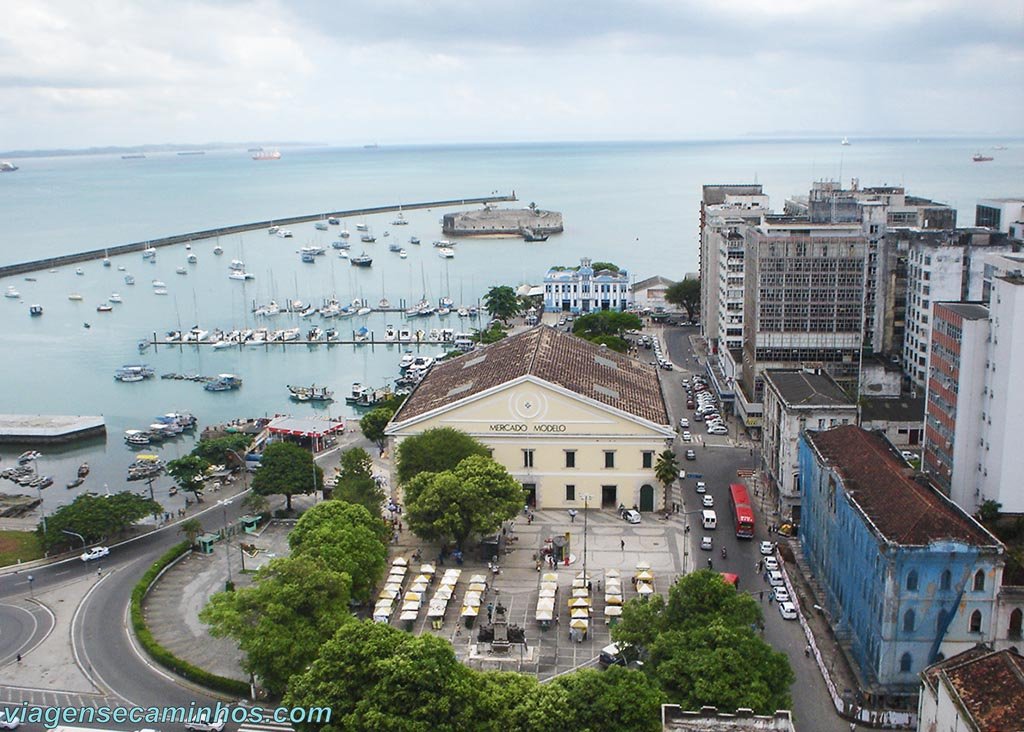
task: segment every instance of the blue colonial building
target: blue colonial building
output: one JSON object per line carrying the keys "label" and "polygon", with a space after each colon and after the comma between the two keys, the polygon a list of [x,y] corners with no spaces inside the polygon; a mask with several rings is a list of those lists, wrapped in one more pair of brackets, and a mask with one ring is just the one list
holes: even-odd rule
{"label": "blue colonial building", "polygon": [[802,433],[799,445],[799,474],[803,510],[799,534],[804,555],[823,592],[826,609],[834,631],[853,662],[863,694],[874,703],[909,704],[918,691],[919,672],[932,663],[994,639],[996,604],[1004,562],[1002,544],[981,525],[910,468],[895,449],[882,436],[848,424],[824,431]]}
{"label": "blue colonial building", "polygon": [[581,314],[604,310],[622,311],[627,309],[632,302],[632,295],[628,274],[625,270],[603,269],[594,271],[589,258],[583,258],[579,267],[552,267],[544,277],[544,291],[545,311]]}

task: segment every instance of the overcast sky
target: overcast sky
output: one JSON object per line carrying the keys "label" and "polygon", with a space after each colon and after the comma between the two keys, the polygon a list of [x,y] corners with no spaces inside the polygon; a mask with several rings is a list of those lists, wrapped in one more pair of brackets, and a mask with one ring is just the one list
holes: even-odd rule
{"label": "overcast sky", "polygon": [[3,0],[0,27],[0,149],[213,141],[304,140],[331,144],[725,138],[760,133],[1021,135],[1024,128],[1024,2],[1013,0],[516,0],[366,0]]}

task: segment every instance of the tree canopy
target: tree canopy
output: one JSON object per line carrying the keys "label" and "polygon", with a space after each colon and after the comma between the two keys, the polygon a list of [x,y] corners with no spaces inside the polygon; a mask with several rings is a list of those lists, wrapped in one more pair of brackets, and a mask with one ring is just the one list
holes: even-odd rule
{"label": "tree canopy", "polygon": [[637,314],[610,310],[590,313],[577,317],[573,323],[573,334],[591,341],[604,336],[622,337],[627,331],[640,330],[642,326],[642,322]]}
{"label": "tree canopy", "polygon": [[369,411],[361,417],[359,424],[362,432],[372,442],[382,451],[383,451],[387,438],[385,434],[385,429],[390,421],[394,414],[394,410],[384,407],[379,407]]}
{"label": "tree canopy", "polygon": [[219,438],[200,440],[193,449],[191,454],[201,458],[214,465],[240,465],[252,441],[252,435],[241,433],[234,433]]}
{"label": "tree canopy", "polygon": [[617,273],[621,270],[616,264],[609,262],[601,261],[591,262],[591,269],[595,272],[606,270]]}
{"label": "tree canopy", "polygon": [[37,531],[46,549],[71,544],[76,540],[61,530],[72,531],[84,537],[86,543],[91,543],[115,536],[142,518],[163,513],[164,509],[158,502],[140,496],[130,491],[125,491],[110,495],[81,494],[72,503],[60,507],[46,519],[46,532],[40,522]]}
{"label": "tree canopy", "polygon": [[203,488],[203,478],[210,464],[207,460],[194,454],[190,454],[168,462],[166,469],[167,474],[172,477],[181,489],[193,493],[199,503]]}
{"label": "tree canopy", "polygon": [[470,455],[452,469],[436,473],[428,472],[420,473],[404,484],[407,523],[418,536],[430,540],[453,540],[460,549],[472,534],[486,534],[496,532],[505,520],[512,518],[523,508],[524,496],[521,484],[512,477],[505,468],[489,457]]}
{"label": "tree canopy", "polygon": [[287,510],[291,511],[291,497],[296,494],[308,494],[323,486],[323,470],[315,464],[312,454],[307,450],[295,444],[287,442],[275,442],[265,447],[259,468],[254,475],[251,485],[254,492],[263,495],[285,495],[287,500]]}
{"label": "tree canopy", "polygon": [[590,730],[594,732],[623,730],[656,732],[662,729],[659,712],[665,697],[656,682],[641,672],[614,666],[606,670],[584,669],[559,677],[539,687],[539,693],[530,706],[529,715],[529,728],[537,730]]}
{"label": "tree canopy", "polygon": [[376,583],[382,579],[387,565],[387,538],[390,534],[380,515],[372,515],[364,506],[332,500],[319,503],[304,513],[288,536],[289,544],[294,556],[310,556],[322,560],[330,570],[346,573],[351,581],[351,595],[358,601],[368,600]]}
{"label": "tree canopy", "polygon": [[494,343],[507,337],[507,333],[500,323],[495,323],[489,328],[475,330],[472,336],[472,340],[482,345]]}
{"label": "tree canopy", "polygon": [[274,560],[258,571],[253,585],[240,590],[215,594],[199,615],[200,619],[211,626],[211,634],[216,637],[230,637],[236,640],[246,656],[243,669],[255,674],[272,693],[281,695],[286,689],[290,678],[308,667],[316,658],[321,646],[334,635],[338,627],[353,621],[349,612],[350,579],[348,575],[330,568],[320,559],[305,554]]}
{"label": "tree canopy", "polygon": [[685,279],[668,287],[665,294],[665,300],[669,303],[685,309],[690,320],[694,319],[699,312],[701,292],[701,282],[697,279]]}
{"label": "tree canopy", "polygon": [[484,306],[492,318],[506,322],[511,318],[519,314],[521,306],[518,296],[512,287],[505,285],[491,287],[483,298]]}
{"label": "tree canopy", "polygon": [[633,600],[625,605],[621,622],[612,631],[614,640],[632,643],[646,649],[648,657],[643,670],[656,680],[671,701],[691,710],[710,704],[724,710],[748,707],[760,713],[770,713],[790,706],[789,688],[795,678],[785,655],[775,651],[753,630],[762,623],[761,609],[750,595],[739,593],[716,572],[701,570],[683,577],[670,588],[667,602],[656,596],[647,601]]}
{"label": "tree canopy", "polygon": [[413,477],[423,472],[440,472],[452,469],[464,459],[472,455],[489,456],[489,449],[474,438],[461,431],[451,428],[434,428],[403,440],[397,450],[397,475],[400,483],[404,484]]}

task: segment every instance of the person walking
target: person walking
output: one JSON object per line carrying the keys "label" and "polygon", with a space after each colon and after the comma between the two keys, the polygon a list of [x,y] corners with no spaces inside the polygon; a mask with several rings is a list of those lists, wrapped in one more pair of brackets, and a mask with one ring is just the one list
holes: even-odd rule
{"label": "person walking", "polygon": [[625,547],[625,543],[624,539],[620,539],[620,550],[624,552]]}

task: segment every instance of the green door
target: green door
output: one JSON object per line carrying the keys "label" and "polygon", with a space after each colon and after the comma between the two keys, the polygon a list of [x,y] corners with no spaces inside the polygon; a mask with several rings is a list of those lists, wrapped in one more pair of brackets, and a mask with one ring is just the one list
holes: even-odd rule
{"label": "green door", "polygon": [[654,488],[649,484],[645,484],[641,487],[640,496],[639,508],[641,512],[649,512],[654,510]]}

